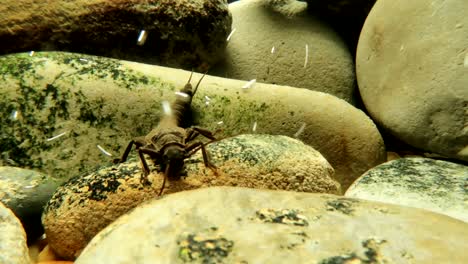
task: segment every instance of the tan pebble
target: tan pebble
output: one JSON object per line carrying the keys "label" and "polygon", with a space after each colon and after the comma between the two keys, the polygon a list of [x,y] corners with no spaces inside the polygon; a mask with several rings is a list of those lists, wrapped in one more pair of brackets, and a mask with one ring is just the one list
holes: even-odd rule
{"label": "tan pebble", "polygon": [[43,264],[43,262],[56,262],[58,258],[56,254],[50,249],[49,245],[46,245],[43,250],[39,253],[37,260],[37,262]]}

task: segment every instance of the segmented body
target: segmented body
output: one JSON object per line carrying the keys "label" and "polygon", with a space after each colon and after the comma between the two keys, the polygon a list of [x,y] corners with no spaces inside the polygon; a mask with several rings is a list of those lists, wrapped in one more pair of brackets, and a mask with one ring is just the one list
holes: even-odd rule
{"label": "segmented body", "polygon": [[114,161],[117,163],[124,162],[127,158],[134,144],[135,145],[143,167],[143,172],[142,183],[149,183],[147,176],[150,171],[143,154],[147,154],[155,164],[160,166],[160,168],[164,173],[164,180],[159,195],[162,193],[167,178],[174,178],[179,177],[184,165],[184,160],[192,155],[201,148],[205,166],[211,169],[216,173],[216,167],[210,163],[203,143],[199,142],[188,144],[200,134],[212,140],[216,140],[210,131],[197,127],[186,128],[182,127],[186,121],[188,113],[191,113],[191,103],[201,81],[205,75],[201,77],[193,91],[190,82],[193,71],[188,82],[180,92],[173,104],[171,106],[171,111],[162,117],[157,127],[151,131],[148,135],[142,137],[138,137],[132,140],[127,147],[121,159]]}

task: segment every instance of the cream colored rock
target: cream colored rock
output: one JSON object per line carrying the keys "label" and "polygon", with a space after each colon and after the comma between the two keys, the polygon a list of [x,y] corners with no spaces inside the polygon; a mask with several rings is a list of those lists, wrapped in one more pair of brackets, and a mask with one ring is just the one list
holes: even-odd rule
{"label": "cream colored rock", "polygon": [[75,263],[79,264],[120,263],[134,263],[136,258],[142,263],[254,263],[299,263],[445,263],[464,264],[468,258],[468,253],[465,249],[468,242],[468,224],[451,218],[423,210],[331,195],[261,190],[227,187],[215,187],[169,195],[160,200],[154,200],[139,207],[120,218],[98,234],[85,249]]}
{"label": "cream colored rock", "polygon": [[372,10],[364,25],[359,41],[356,60],[359,89],[367,109],[377,123],[400,139],[413,146],[449,157],[468,161],[468,64],[464,62],[467,55],[468,18],[467,11],[468,4],[466,0],[454,0],[450,1],[438,0],[427,1],[423,0],[408,1],[404,0],[378,0]]}
{"label": "cream colored rock", "polygon": [[343,41],[339,37],[328,25],[320,21],[307,12],[307,3],[294,0],[243,0],[228,5],[233,17],[232,28],[233,32],[229,40],[224,60],[210,71],[210,74],[233,79],[248,80],[255,79],[260,82],[291,86],[329,93],[349,102],[353,102],[353,94],[355,90],[355,77],[352,57]]}
{"label": "cream colored rock", "polygon": [[[333,170],[329,164],[317,151],[297,140],[282,136],[260,135],[241,135],[210,144],[207,148],[213,164],[217,166],[216,175],[204,166],[201,152],[186,160],[185,171],[186,175],[178,179],[169,178],[163,193],[164,194],[211,186],[236,186],[279,190],[290,190],[302,192],[341,193],[339,184],[332,178]],[[153,172],[149,177],[150,185],[141,183],[142,172],[139,161],[134,160],[120,165],[101,169],[86,176],[73,179],[57,191],[48,203],[43,216],[43,223],[50,247],[62,257],[68,259],[74,259],[86,245],[92,237],[114,220],[144,201],[156,197],[161,188],[164,176],[159,167],[153,167]]]}
{"label": "cream colored rock", "polygon": [[28,264],[32,263],[29,257],[27,244],[26,243],[26,235],[20,221],[9,208],[8,208],[0,201],[0,263]]}
{"label": "cream colored rock", "polygon": [[[156,126],[162,113],[161,101],[166,100],[171,101],[175,99],[175,91],[181,89],[187,82],[191,72],[143,64],[71,53],[36,53],[32,58],[27,53],[0,57],[0,63],[5,66],[0,71],[4,85],[0,91],[0,102],[6,106],[0,109],[0,115],[8,118],[2,132],[1,143],[12,147],[1,152],[2,156],[7,156],[23,167],[36,167],[54,176],[69,177],[105,164],[122,153],[129,140],[137,136],[145,135]],[[384,145],[381,136],[372,121],[361,111],[346,102],[328,94],[297,88],[258,83],[250,89],[242,89],[245,82],[209,76],[205,76],[192,103],[195,113],[194,123],[211,130],[223,129],[219,137],[250,133],[256,123],[256,133],[295,136],[321,153],[335,169],[335,176],[345,190],[356,178],[369,169],[385,161]],[[99,150],[98,145],[114,156],[110,157]],[[195,73],[192,82],[202,76]],[[47,131],[37,124],[47,126]]]}
{"label": "cream colored rock", "polygon": [[468,167],[463,165],[444,161],[440,161],[426,158],[402,158],[382,164],[368,171],[355,181],[346,192],[344,196],[421,208],[443,214],[468,222],[468,194],[467,190],[468,176]]}

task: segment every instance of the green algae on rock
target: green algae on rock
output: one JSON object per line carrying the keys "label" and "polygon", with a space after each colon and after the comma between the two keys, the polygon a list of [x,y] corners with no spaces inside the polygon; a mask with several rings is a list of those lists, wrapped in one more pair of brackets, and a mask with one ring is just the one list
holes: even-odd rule
{"label": "green algae on rock", "polygon": [[345,196],[420,208],[443,214],[468,222],[468,205],[466,202],[468,199],[468,167],[460,164],[426,158],[403,158],[387,162],[375,167],[364,174],[353,183],[347,191]]}
{"label": "green algae on rock", "polygon": [[[352,262],[357,263],[449,263],[464,264],[468,256],[465,246],[468,242],[468,231],[466,223],[449,217],[424,210],[350,198],[345,199],[354,201],[349,205],[353,215],[328,210],[328,205],[343,197],[334,195],[250,189],[234,187],[212,187],[168,195],[158,200],[153,200],[124,215],[111,224],[94,237],[75,262],[75,264],[132,263],[137,259],[142,263],[156,262],[161,263],[183,263],[188,260],[198,263],[248,263],[285,263],[285,259],[290,263],[319,263],[324,264]],[[278,221],[263,221],[258,218],[258,212],[262,212],[265,216]]]}
{"label": "green algae on rock", "polygon": [[[174,91],[184,86],[190,74],[186,71],[125,61],[61,52],[39,52],[31,56],[27,54],[14,54],[0,58],[0,67],[4,69],[4,87],[0,91],[0,115],[7,117],[5,129],[1,131],[0,143],[8,147],[2,154],[2,162],[12,161],[18,166],[38,169],[56,177],[69,178],[107,163],[112,159],[100,151],[97,145],[114,155],[119,155],[130,139],[147,134],[158,122],[162,114],[161,105],[162,100],[172,101],[175,97]],[[256,133],[293,136],[304,126],[299,138],[306,144],[315,147],[335,168],[336,177],[344,189],[368,169],[383,162],[385,158],[383,141],[374,124],[364,113],[342,100],[328,94],[290,87],[257,83],[254,89],[241,89],[245,82],[206,76],[192,103],[195,114],[194,124],[213,130],[222,129],[219,137],[236,135],[251,132],[253,124],[257,124]],[[212,99],[206,104],[207,97]]]}

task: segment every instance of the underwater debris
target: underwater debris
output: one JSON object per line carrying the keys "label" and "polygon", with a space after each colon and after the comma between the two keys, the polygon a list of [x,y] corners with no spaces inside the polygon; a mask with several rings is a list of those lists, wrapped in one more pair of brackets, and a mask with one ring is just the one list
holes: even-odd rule
{"label": "underwater debris", "polygon": [[252,88],[255,84],[256,82],[256,79],[253,79],[248,82],[241,88],[246,89]]}
{"label": "underwater debris", "polygon": [[303,133],[304,130],[306,126],[306,125],[305,121],[294,135],[295,139],[296,138]]}
{"label": "underwater debris", "polygon": [[48,141],[48,142],[59,138],[63,136],[67,133],[67,132],[68,131],[64,132],[55,136],[51,137],[52,138],[47,138],[46,141]]}
{"label": "underwater debris", "polygon": [[229,35],[228,36],[226,40],[229,41],[232,36],[236,30],[236,28],[233,28]]}
{"label": "underwater debris", "polygon": [[305,47],[305,57],[304,68],[308,67],[307,66],[309,53],[308,44],[306,44]]}
{"label": "underwater debris", "polygon": [[111,157],[112,155],[112,154],[108,152],[103,148],[99,145],[97,145],[97,148],[104,154]]}
{"label": "underwater debris", "polygon": [[145,30],[141,30],[137,40],[137,45],[142,46],[145,44],[148,34]]}

